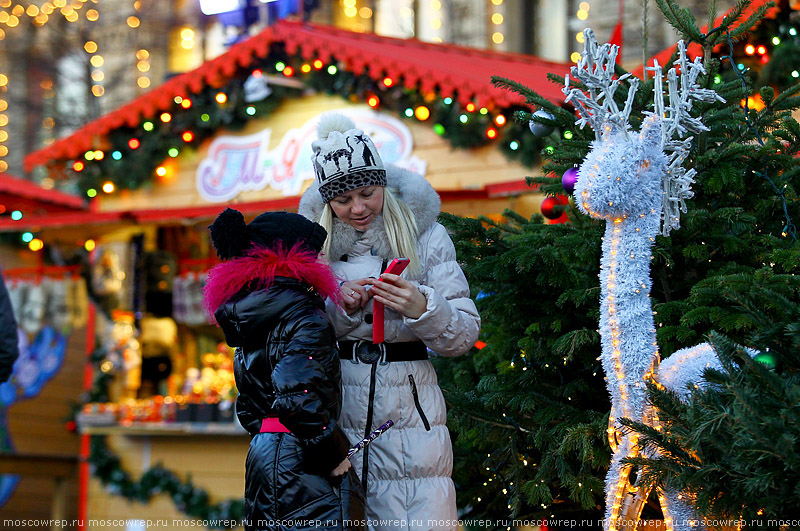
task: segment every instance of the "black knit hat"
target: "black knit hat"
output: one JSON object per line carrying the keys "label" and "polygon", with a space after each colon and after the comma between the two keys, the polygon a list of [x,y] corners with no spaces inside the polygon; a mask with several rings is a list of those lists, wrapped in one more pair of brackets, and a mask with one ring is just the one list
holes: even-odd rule
{"label": "black knit hat", "polygon": [[283,211],[262,213],[247,225],[240,211],[226,208],[209,227],[211,234],[212,243],[219,257],[224,260],[240,256],[254,246],[274,248],[279,244],[288,249],[299,243],[305,248],[316,253],[320,252],[327,236],[325,229],[318,224],[298,214]]}

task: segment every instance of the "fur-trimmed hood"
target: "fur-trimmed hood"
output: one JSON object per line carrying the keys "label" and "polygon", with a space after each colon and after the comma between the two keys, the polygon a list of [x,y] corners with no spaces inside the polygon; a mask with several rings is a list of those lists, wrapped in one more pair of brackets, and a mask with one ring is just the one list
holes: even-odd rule
{"label": "fur-trimmed hood", "polygon": [[274,249],[255,247],[244,256],[217,264],[209,271],[207,283],[203,290],[204,297],[203,305],[208,315],[213,317],[218,308],[248,285],[251,290],[266,290],[272,285],[276,277],[286,277],[298,280],[312,287],[324,298],[338,298],[338,282],[327,264],[315,254],[298,244],[288,250],[282,248]]}
{"label": "fur-trimmed hood", "polygon": [[[387,186],[409,207],[417,222],[420,236],[431,227],[440,213],[441,203],[439,196],[427,180],[421,175],[393,165],[386,165]],[[383,218],[379,214],[364,234],[336,218],[333,222],[333,227],[329,236],[331,240],[331,260],[334,261],[347,254],[356,242],[363,237],[372,242],[374,251],[383,258],[392,259],[392,252],[384,229]],[[319,192],[319,184],[315,181],[304,193],[300,201],[298,213],[313,221],[319,221],[325,204]]]}

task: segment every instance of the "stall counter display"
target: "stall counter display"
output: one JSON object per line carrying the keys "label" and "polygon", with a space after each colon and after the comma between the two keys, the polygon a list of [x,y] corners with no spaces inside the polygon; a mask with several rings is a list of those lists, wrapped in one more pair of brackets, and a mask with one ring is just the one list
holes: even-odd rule
{"label": "stall counter display", "polygon": [[245,433],[234,416],[236,392],[231,349],[222,343],[216,353],[207,353],[201,356],[202,368],[188,368],[184,376],[172,375],[169,387],[181,390],[173,395],[157,395],[145,398],[124,398],[116,403],[86,403],[76,418],[77,426],[85,433],[110,433],[116,429],[133,432],[145,432],[149,430],[163,433],[213,431],[218,428],[201,426],[205,424],[229,425],[224,429],[236,433]]}

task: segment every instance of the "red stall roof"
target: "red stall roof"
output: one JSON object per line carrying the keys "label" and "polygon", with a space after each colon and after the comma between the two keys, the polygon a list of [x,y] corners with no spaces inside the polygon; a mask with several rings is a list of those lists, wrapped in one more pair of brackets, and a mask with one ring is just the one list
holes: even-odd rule
{"label": "red stall roof", "polygon": [[4,211],[20,210],[26,212],[41,214],[70,213],[88,211],[88,204],[80,197],[55,190],[47,190],[30,181],[6,174],[0,172],[0,203]]}
{"label": "red stall roof", "polygon": [[492,75],[506,77],[532,88],[548,99],[560,103],[563,99],[560,86],[547,80],[547,73],[567,74],[570,64],[546,61],[534,56],[486,51],[457,46],[386,37],[364,33],[356,33],[327,26],[282,20],[247,40],[234,45],[224,54],[189,72],[177,76],[117,109],[83,126],[72,134],[26,156],[24,162],[26,171],[49,162],[76,158],[94,146],[94,140],[118,128],[136,126],[143,121],[174,107],[174,98],[200,92],[206,86],[219,87],[228,82],[236,73],[239,67],[247,67],[257,58],[265,58],[272,43],[283,43],[290,54],[299,52],[304,58],[337,59],[346,70],[359,74],[366,73],[376,81],[388,76],[403,80],[406,87],[429,91],[437,87],[443,96],[455,96],[462,104],[473,100],[479,107],[492,103],[500,107],[525,104],[524,97],[494,86],[489,82]]}

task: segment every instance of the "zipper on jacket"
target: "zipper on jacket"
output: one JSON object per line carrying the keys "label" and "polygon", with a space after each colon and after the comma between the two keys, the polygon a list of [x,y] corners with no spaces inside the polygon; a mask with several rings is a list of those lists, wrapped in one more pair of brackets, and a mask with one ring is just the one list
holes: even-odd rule
{"label": "zipper on jacket", "polygon": [[415,406],[418,412],[425,427],[426,431],[430,431],[431,429],[429,422],[421,406],[415,381],[413,375],[409,373],[408,378],[411,386],[412,394],[414,400]]}

